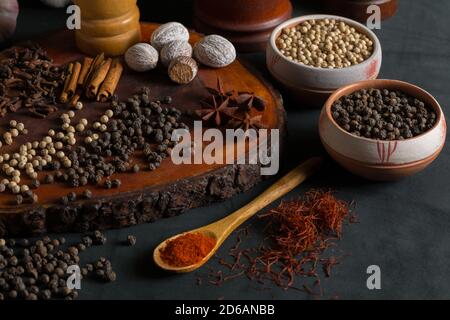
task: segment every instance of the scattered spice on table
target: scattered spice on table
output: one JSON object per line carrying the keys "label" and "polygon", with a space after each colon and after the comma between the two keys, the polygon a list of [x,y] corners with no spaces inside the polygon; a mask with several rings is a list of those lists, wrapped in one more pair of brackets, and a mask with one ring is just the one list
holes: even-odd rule
{"label": "scattered spice on table", "polygon": [[59,299],[72,300],[78,298],[78,290],[68,288],[67,282],[69,277],[72,273],[67,273],[69,265],[79,265],[83,278],[90,277],[106,282],[116,281],[117,275],[113,270],[111,261],[101,256],[95,263],[89,263],[83,266],[80,262],[80,253],[90,247],[92,243],[90,236],[85,236],[80,243],[65,246],[66,238],[52,238],[45,236],[34,241],[25,238],[20,241],[0,239],[0,300],[38,300]]}
{"label": "scattered spice on table", "polygon": [[160,254],[163,261],[169,265],[175,267],[183,267],[192,265],[200,261],[209,254],[216,244],[216,240],[209,236],[198,233],[187,233],[169,241],[165,247],[161,249]]}
{"label": "scattered spice on table", "polygon": [[[6,153],[0,156],[0,162],[3,162],[2,171],[12,178],[4,179],[0,182],[0,192],[10,192],[23,197],[16,200],[17,205],[33,203],[39,200],[30,189],[37,190],[43,182],[48,184],[59,182],[67,184],[74,188],[88,184],[103,185],[108,189],[121,187],[122,181],[111,177],[116,173],[145,170],[156,170],[170,154],[170,150],[177,144],[171,140],[173,130],[189,127],[181,121],[181,111],[158,100],[150,100],[150,88],[143,88],[139,93],[122,102],[115,95],[110,102],[110,108],[90,125],[84,117],[74,124],[75,111],[71,110],[61,115],[60,119],[62,123],[59,129],[50,129],[47,135],[40,141],[26,142],[18,147],[20,154],[25,160],[15,159],[15,154]],[[23,124],[14,120],[14,125],[10,124],[12,130],[5,132],[5,143],[13,143],[12,139],[20,134],[26,134],[26,129]],[[65,195],[60,200],[63,205],[84,198],[89,199],[94,195],[89,191],[71,199]],[[144,158],[148,166],[141,168],[130,159],[135,152]],[[53,171],[43,176],[41,181],[37,180],[40,171]],[[26,175],[30,180],[30,185],[24,184],[22,179]],[[172,102],[170,97],[164,97],[164,102]]]}
{"label": "scattered spice on table", "polygon": [[363,89],[346,96],[340,98],[334,103],[331,110],[333,119],[346,131],[354,135],[379,140],[403,140],[412,138],[421,134],[433,128],[437,120],[436,112],[429,106],[422,101],[403,92],[395,90],[381,89]]}
{"label": "scattered spice on table", "polygon": [[[319,297],[323,295],[320,283],[320,265],[326,278],[331,276],[332,268],[340,263],[342,257],[326,256],[326,249],[335,246],[342,235],[344,222],[355,222],[355,216],[352,212],[352,204],[338,199],[329,191],[312,190],[306,193],[304,197],[294,200],[284,201],[277,207],[260,216],[267,224],[265,230],[267,235],[263,243],[259,247],[244,248],[244,239],[249,237],[248,228],[240,229],[236,236],[236,244],[228,251],[228,256],[219,258],[218,263],[224,268],[217,270],[211,268],[208,274],[208,283],[215,285],[221,285],[227,281],[244,276],[262,286],[266,286],[271,283],[284,289],[298,289]],[[299,284],[298,278],[304,278],[313,280],[312,285],[308,283]]]}

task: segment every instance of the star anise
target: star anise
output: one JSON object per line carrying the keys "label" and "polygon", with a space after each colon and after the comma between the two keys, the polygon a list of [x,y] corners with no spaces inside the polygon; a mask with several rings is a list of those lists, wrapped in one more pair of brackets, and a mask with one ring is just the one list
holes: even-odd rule
{"label": "star anise", "polygon": [[218,98],[214,95],[207,101],[203,101],[201,102],[203,106],[201,110],[196,110],[196,113],[203,121],[208,122],[213,120],[216,125],[219,126],[223,123],[223,116],[230,116],[230,113],[228,112],[229,98],[218,102]]}
{"label": "star anise", "polygon": [[249,111],[254,108],[255,109],[259,111],[263,111],[265,108],[265,103],[263,99],[257,96],[253,93],[245,92],[239,92],[238,94],[233,100],[237,107],[245,111]]}
{"label": "star anise", "polygon": [[224,100],[233,96],[234,92],[233,90],[228,91],[224,91],[220,78],[218,76],[217,81],[216,88],[206,87],[206,90],[213,96],[220,99]]}
{"label": "star anise", "polygon": [[254,129],[261,129],[265,127],[262,123],[262,115],[259,115],[253,116],[248,112],[239,112],[231,116],[232,119],[228,122],[228,126],[234,129],[242,129],[246,131],[251,128]]}

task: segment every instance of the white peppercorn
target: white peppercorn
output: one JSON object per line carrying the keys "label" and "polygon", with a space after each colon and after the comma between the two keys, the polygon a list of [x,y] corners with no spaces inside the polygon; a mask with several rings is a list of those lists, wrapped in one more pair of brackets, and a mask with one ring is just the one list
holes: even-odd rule
{"label": "white peppercorn", "polygon": [[5,132],[3,135],[3,137],[5,141],[5,142],[7,145],[11,145],[13,142],[12,138],[12,134],[9,132]]}
{"label": "white peppercorn", "polygon": [[77,123],[76,130],[76,131],[81,132],[85,130],[85,126],[83,124],[79,123],[78,125]]}
{"label": "white peppercorn", "polygon": [[20,132],[22,132],[25,128],[24,124],[22,123],[18,123],[16,127],[16,129]]}
{"label": "white peppercorn", "polygon": [[109,118],[112,118],[114,114],[112,110],[110,109],[109,109],[105,111],[105,115]]}
{"label": "white peppercorn", "polygon": [[101,115],[100,122],[104,124],[108,123],[109,119],[110,118],[106,115],[103,115],[102,117]]}
{"label": "white peppercorn", "polygon": [[16,194],[20,193],[20,187],[17,185],[16,185],[11,188],[12,193]]}

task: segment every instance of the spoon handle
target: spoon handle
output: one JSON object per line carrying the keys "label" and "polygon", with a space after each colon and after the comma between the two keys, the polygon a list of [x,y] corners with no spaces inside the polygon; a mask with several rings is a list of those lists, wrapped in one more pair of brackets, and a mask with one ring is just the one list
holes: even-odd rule
{"label": "spoon handle", "polygon": [[308,160],[301,164],[279,180],[251,202],[236,211],[232,214],[204,228],[215,232],[223,242],[228,236],[228,235],[243,223],[259,211],[274,201],[291,191],[314,173],[321,166],[323,159],[319,157],[315,157]]}

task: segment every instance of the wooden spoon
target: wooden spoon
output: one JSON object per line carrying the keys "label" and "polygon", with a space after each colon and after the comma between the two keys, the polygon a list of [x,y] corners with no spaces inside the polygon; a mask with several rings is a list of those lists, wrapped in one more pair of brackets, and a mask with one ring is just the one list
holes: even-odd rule
{"label": "wooden spoon", "polygon": [[[153,254],[153,258],[155,262],[160,268],[170,272],[185,273],[193,271],[205,264],[214,254],[218,250],[221,245],[234,230],[263,208],[295,188],[315,172],[322,164],[322,158],[311,158],[294,169],[285,176],[279,180],[255,199],[243,207],[239,209],[232,214],[218,221],[203,227],[174,236],[164,241],[156,247]],[[212,237],[216,240],[216,244],[209,254],[196,264],[182,267],[176,267],[166,264],[161,258],[160,252],[167,244],[167,242],[183,235],[187,233],[200,233],[206,236]]]}

